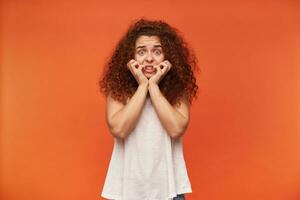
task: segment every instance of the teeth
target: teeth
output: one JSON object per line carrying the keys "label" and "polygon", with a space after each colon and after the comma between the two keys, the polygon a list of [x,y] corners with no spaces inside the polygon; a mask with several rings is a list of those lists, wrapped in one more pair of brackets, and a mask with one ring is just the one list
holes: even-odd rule
{"label": "teeth", "polygon": [[153,73],[155,71],[153,66],[145,66],[145,67],[144,71],[148,73]]}

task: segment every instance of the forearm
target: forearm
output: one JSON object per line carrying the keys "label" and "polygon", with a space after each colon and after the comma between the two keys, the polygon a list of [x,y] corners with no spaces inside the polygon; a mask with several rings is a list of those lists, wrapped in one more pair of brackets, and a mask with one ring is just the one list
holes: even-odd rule
{"label": "forearm", "polygon": [[137,121],[138,120],[142,110],[148,91],[148,85],[146,84],[141,84],[143,85],[139,85],[135,93],[131,98],[127,104],[117,113],[115,115],[112,120],[114,125],[113,125],[116,133],[118,137],[122,138],[126,138],[129,135],[136,125]]}
{"label": "forearm", "polygon": [[149,88],[148,86],[150,96],[152,100],[152,105],[153,103],[156,112],[162,124],[166,130],[169,135],[173,138],[177,138],[183,134],[186,128],[187,124],[186,120],[183,115],[176,110],[168,101],[163,95],[160,90],[157,84],[149,84]]}

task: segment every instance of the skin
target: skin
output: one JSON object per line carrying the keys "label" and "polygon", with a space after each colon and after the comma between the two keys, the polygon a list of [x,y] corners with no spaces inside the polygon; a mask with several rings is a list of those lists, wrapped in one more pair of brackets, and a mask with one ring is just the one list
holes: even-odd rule
{"label": "skin", "polygon": [[[123,104],[113,99],[108,95],[106,102],[106,117],[110,130],[114,137],[125,139],[132,131],[134,129],[139,118],[145,102],[147,95],[149,95],[155,110],[162,124],[171,138],[175,139],[180,137],[184,134],[189,122],[189,104],[187,98],[182,98],[180,106],[176,107],[171,105],[161,92],[158,86],[159,83],[172,67],[172,64],[168,61],[164,59],[164,54],[162,50],[160,40],[158,36],[141,36],[136,40],[135,47],[135,54],[134,58],[128,62],[127,67],[135,78],[139,85],[135,93],[128,101],[126,105]],[[149,67],[150,64],[153,67]]]}

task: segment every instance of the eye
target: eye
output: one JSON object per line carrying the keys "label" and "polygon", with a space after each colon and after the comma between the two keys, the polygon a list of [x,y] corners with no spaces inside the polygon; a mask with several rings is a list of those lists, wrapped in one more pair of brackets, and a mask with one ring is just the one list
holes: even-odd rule
{"label": "eye", "polygon": [[139,50],[137,53],[140,55],[144,55],[144,50]]}
{"label": "eye", "polygon": [[162,53],[161,50],[157,50],[159,49],[155,50],[154,52],[156,55],[160,55]]}

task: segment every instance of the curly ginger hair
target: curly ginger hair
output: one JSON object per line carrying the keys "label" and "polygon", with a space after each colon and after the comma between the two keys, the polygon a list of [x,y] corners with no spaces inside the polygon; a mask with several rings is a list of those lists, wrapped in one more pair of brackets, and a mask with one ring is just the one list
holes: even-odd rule
{"label": "curly ginger hair", "polygon": [[112,55],[106,64],[103,75],[99,82],[100,92],[106,96],[110,93],[112,98],[126,105],[127,100],[133,96],[139,85],[127,67],[127,62],[134,58],[135,50],[135,42],[139,36],[159,36],[165,57],[172,65],[172,67],[169,71],[159,83],[159,87],[162,93],[171,105],[180,104],[180,99],[186,97],[191,105],[194,98],[196,98],[198,87],[196,83],[196,79],[193,71],[198,70],[196,57],[183,39],[178,30],[161,20],[156,20],[152,21],[141,18],[130,26],[126,33],[119,41]]}

